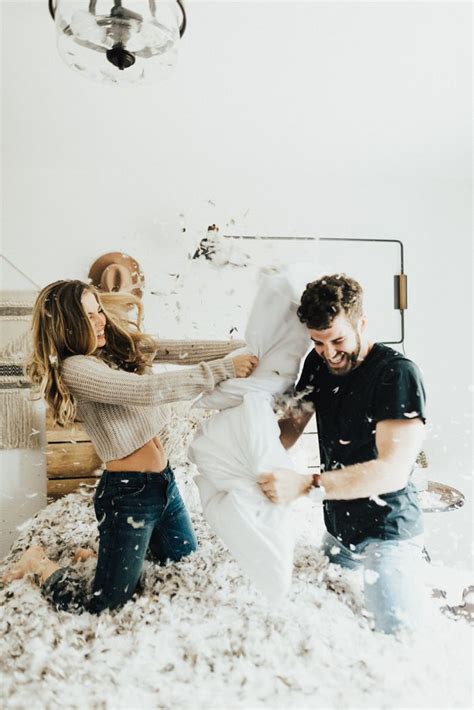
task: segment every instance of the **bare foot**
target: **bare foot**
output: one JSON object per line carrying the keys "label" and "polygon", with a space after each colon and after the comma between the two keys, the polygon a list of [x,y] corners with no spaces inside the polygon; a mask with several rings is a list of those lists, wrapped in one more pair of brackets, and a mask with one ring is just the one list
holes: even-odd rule
{"label": "bare foot", "polygon": [[3,583],[6,584],[14,580],[19,579],[30,573],[37,573],[38,568],[42,566],[42,564],[47,559],[43,547],[38,544],[27,549],[22,555],[13,568],[6,572],[2,579]]}
{"label": "bare foot", "polygon": [[77,562],[82,562],[92,557],[96,557],[96,553],[92,550],[87,548],[77,548],[74,554],[74,560],[77,564]]}

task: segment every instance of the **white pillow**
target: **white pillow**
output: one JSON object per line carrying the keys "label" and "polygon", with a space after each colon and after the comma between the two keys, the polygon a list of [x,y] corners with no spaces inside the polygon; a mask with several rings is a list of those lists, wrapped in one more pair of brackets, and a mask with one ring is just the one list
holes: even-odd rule
{"label": "white pillow", "polygon": [[201,398],[194,406],[222,409],[199,429],[189,449],[189,458],[197,465],[200,475],[196,478],[206,519],[259,589],[273,602],[285,596],[290,584],[295,536],[288,506],[272,504],[262,493],[256,481],[257,475],[281,468],[298,470],[298,466],[280,443],[280,432],[272,406],[274,396],[287,390],[295,383],[301,360],[310,346],[307,330],[298,320],[296,312],[304,285],[311,277],[306,266],[302,269],[295,267],[281,274],[263,274],[246,330],[247,349],[260,357],[259,367],[246,379],[232,379],[220,383],[212,393]]}

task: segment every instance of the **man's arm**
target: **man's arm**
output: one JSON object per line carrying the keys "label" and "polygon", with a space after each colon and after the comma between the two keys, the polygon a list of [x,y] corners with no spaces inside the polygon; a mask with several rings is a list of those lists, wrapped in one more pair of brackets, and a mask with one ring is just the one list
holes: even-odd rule
{"label": "man's arm", "polygon": [[291,448],[296,442],[303,432],[306,426],[313,415],[314,411],[310,410],[308,411],[304,411],[300,416],[291,416],[283,418],[279,421],[280,431],[281,431],[280,440],[284,448],[287,449]]}
{"label": "man's arm", "polygon": [[321,484],[325,489],[325,499],[346,500],[376,496],[396,491],[404,488],[407,484],[409,476],[421,448],[424,435],[424,425],[420,419],[409,419],[407,420],[386,420],[379,422],[376,426],[376,445],[378,453],[377,459],[362,463],[349,466],[341,470],[324,472],[321,476]]}
{"label": "man's arm", "polygon": [[[346,500],[376,496],[399,490],[406,486],[411,471],[421,447],[424,435],[424,426],[420,418],[407,420],[383,420],[376,425],[376,445],[378,453],[377,459],[363,463],[351,465],[341,470],[324,472],[320,477],[320,484],[325,490],[325,499]],[[312,476],[303,476],[291,470],[281,470],[259,476],[258,481],[264,494],[274,503],[288,503],[309,491],[312,483]]]}

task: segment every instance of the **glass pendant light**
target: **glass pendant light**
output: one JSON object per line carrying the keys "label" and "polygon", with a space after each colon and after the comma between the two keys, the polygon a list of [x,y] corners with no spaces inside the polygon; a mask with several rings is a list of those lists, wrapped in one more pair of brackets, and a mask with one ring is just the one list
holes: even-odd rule
{"label": "glass pendant light", "polygon": [[182,0],[48,0],[50,13],[55,22],[58,51],[68,66],[89,78],[104,83],[119,85],[148,85],[167,77],[172,71],[177,59],[177,47],[186,27],[186,16]]}

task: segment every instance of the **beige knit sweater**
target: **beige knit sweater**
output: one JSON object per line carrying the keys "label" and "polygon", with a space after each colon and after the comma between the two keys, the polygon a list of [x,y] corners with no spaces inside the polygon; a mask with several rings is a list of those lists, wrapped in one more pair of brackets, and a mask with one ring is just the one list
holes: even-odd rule
{"label": "beige knit sweater", "polygon": [[62,365],[62,378],[76,401],[78,417],[83,423],[100,458],[105,462],[125,457],[156,436],[166,422],[165,403],[192,399],[204,392],[210,392],[218,382],[236,376],[233,362],[230,358],[220,359],[245,344],[238,341],[186,341],[162,340],[157,343],[155,361],[186,365],[199,364],[182,372],[138,374],[112,368],[98,357],[78,355],[67,358]]}

